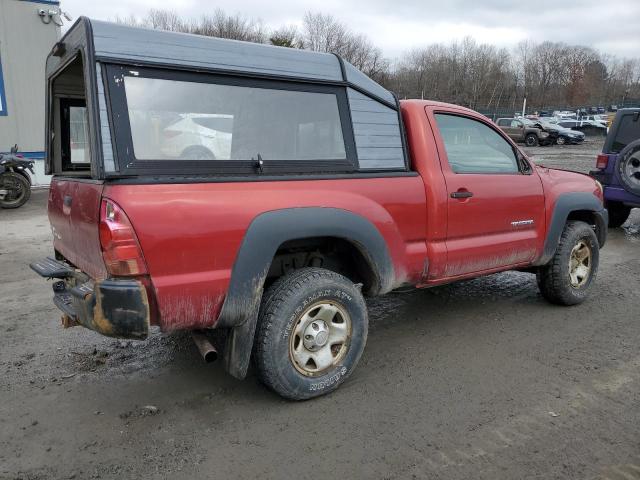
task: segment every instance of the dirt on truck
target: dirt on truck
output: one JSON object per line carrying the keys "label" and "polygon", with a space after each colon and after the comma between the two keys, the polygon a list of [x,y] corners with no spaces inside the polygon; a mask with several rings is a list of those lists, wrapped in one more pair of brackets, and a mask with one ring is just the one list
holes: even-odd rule
{"label": "dirt on truck", "polygon": [[[600,251],[606,240],[607,212],[603,205],[601,184],[585,175],[537,167],[498,127],[476,112],[455,105],[415,100],[402,101],[336,55],[128,27],[81,18],[54,48],[47,62],[47,171],[53,175],[48,204],[55,254],[30,265],[41,276],[53,279],[54,300],[66,326],[80,325],[112,337],[145,339],[152,325],[164,331],[191,330],[203,355],[214,359],[218,350],[204,333],[219,330],[225,340],[221,353],[228,373],[243,379],[252,359],[264,384],[289,399],[307,399],[335,390],[355,368],[367,341],[368,319],[364,296],[377,296],[405,286],[428,287],[507,270],[535,272],[541,293],[554,304],[571,305],[583,301],[594,286]],[[87,151],[78,156],[69,117],[86,118]]]}

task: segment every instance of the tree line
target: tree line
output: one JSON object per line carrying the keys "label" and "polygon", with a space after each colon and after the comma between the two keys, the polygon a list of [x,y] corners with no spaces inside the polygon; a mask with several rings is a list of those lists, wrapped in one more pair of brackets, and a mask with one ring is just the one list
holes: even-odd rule
{"label": "tree line", "polygon": [[394,61],[384,57],[382,50],[365,35],[353,32],[347,25],[331,15],[315,12],[306,12],[300,26],[286,25],[273,29],[266,28],[262,21],[235,14],[228,14],[220,9],[197,18],[185,19],[173,11],[152,9],[142,18],[116,18],[117,22],[150,28],[190,33],[337,54],[402,98],[422,98],[454,103],[486,112],[520,109],[525,95],[530,110],[557,107],[606,106],[640,100],[640,58],[622,59],[585,46],[546,41],[539,43],[527,40],[510,49],[479,43],[470,37],[448,43],[438,43],[409,51]]}

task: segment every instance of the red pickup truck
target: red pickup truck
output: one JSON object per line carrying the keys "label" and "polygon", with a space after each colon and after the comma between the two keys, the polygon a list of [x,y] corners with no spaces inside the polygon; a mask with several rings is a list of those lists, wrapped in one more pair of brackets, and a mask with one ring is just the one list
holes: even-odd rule
{"label": "red pickup truck", "polygon": [[191,329],[205,359],[217,356],[204,331],[217,328],[225,334],[224,357],[226,369],[239,379],[245,376],[252,357],[262,382],[279,394],[290,399],[307,399],[336,389],[355,368],[367,338],[367,308],[363,297],[381,295],[403,286],[427,287],[512,269],[535,273],[543,296],[554,303],[568,305],[583,301],[592,288],[598,268],[599,250],[606,240],[607,212],[603,206],[601,185],[585,175],[537,167],[508,137],[482,115],[462,107],[429,101],[402,101],[335,55],[128,27],[81,18],[55,46],[47,61],[47,170],[53,174],[48,205],[55,255],[30,265],[42,277],[53,278],[54,302],[62,310],[64,326],[80,325],[113,337],[145,339],[152,324],[164,331]]}

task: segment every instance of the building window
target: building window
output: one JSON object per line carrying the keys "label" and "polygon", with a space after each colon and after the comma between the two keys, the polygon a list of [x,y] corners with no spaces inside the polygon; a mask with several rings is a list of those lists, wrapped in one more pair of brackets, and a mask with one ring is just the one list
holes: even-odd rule
{"label": "building window", "polygon": [[0,56],[0,116],[7,116],[7,109],[5,92],[2,65],[2,59]]}

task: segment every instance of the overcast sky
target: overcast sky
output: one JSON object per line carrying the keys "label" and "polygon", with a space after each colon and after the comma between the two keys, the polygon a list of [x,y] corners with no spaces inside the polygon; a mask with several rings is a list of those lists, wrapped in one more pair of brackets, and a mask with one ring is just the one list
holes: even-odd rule
{"label": "overcast sky", "polygon": [[355,31],[365,34],[391,58],[395,58],[410,49],[436,42],[446,42],[469,35],[480,41],[510,48],[523,39],[558,41],[591,46],[605,52],[624,57],[640,57],[640,0],[448,0],[233,0],[174,0],[167,2],[148,0],[111,0],[107,1],[61,0],[61,7],[75,18],[82,15],[93,18],[109,20],[117,16],[142,16],[151,8],[168,8],[185,17],[195,17],[219,7],[229,13],[239,13],[247,17],[261,19],[267,27],[277,27],[284,24],[298,24],[306,11],[319,11],[332,14]]}

